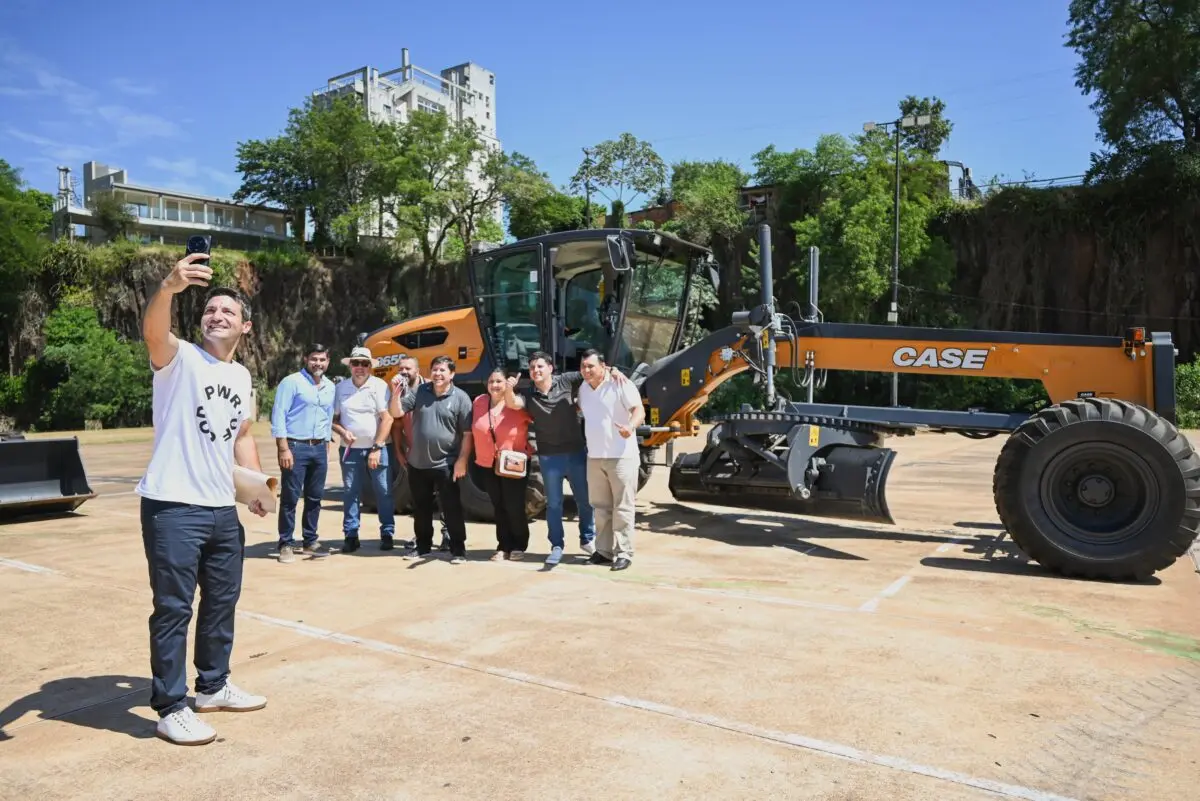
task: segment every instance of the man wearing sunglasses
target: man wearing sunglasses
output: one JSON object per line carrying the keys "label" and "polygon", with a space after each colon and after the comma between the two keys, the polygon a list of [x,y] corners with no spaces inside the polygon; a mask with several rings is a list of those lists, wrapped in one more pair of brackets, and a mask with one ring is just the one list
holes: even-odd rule
{"label": "man wearing sunglasses", "polygon": [[350,379],[339,382],[335,391],[332,430],[343,440],[340,452],[344,504],[343,527],[344,538],[343,553],[352,553],[359,548],[359,503],[363,481],[372,482],[380,525],[382,551],[394,548],[394,504],[389,477],[388,452],[386,446],[391,433],[393,420],[388,411],[390,391],[386,382],[371,374],[374,364],[370,349],[361,346],[353,349],[351,355],[342,361],[351,369]]}

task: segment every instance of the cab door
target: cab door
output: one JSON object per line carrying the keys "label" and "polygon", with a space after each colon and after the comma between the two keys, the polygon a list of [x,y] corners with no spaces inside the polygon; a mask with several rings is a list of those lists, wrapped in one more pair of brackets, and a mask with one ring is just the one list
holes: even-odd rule
{"label": "cab door", "polygon": [[472,261],[471,280],[483,338],[493,363],[513,373],[527,371],[530,355],[536,351],[549,349],[546,339],[543,247],[541,243],[512,249],[502,249],[479,254]]}

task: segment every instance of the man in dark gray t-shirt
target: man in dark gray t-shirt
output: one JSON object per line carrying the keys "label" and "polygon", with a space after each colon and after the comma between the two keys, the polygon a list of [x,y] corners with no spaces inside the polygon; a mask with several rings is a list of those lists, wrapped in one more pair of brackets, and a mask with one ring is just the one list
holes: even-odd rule
{"label": "man in dark gray t-shirt", "polygon": [[449,357],[441,356],[432,360],[429,380],[421,384],[413,391],[393,391],[389,412],[398,420],[408,415],[413,417],[412,438],[408,448],[409,484],[413,499],[416,548],[406,553],[405,557],[427,557],[432,551],[435,493],[441,502],[443,518],[450,535],[451,562],[457,564],[465,561],[465,522],[457,481],[466,475],[473,446],[471,431],[473,403],[465,391],[453,385],[454,363]]}

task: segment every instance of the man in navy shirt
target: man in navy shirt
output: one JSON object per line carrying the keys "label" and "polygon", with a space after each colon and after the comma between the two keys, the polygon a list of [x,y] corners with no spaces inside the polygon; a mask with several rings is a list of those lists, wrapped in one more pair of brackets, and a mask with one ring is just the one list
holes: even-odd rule
{"label": "man in navy shirt", "polygon": [[327,475],[328,445],[332,438],[332,422],[335,384],[324,375],[329,365],[329,349],[320,343],[307,348],[303,369],[285,377],[276,388],[271,419],[272,435],[276,440],[282,481],[278,517],[279,562],[292,563],[295,557],[294,535],[296,510],[301,493],[305,499],[302,524],[303,552],[315,558],[329,555],[318,541],[317,523]]}

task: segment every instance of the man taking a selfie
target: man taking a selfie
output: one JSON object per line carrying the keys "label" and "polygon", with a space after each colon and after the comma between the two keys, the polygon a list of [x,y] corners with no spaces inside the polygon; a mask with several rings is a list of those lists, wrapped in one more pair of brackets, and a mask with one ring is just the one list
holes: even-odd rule
{"label": "man taking a selfie", "polygon": [[[245,536],[235,504],[234,464],[261,472],[258,450],[250,432],[251,376],[246,368],[232,360],[239,342],[251,330],[251,309],[238,291],[218,288],[208,293],[201,321],[202,345],[179,340],[171,330],[173,297],[191,286],[207,287],[213,272],[204,262],[208,252],[189,252],[161,283],[147,306],[142,328],[152,368],[154,445],[149,465],[136,490],[141,496],[141,528],[154,605],[150,618],[151,706],[159,716],[156,735],[175,744],[198,745],[214,741],[217,732],[187,706],[186,662],[188,629],[197,585],[201,593],[195,639],[196,711],[248,711],[264,708],[267,698],[246,693],[229,680],[236,605],[241,591]],[[267,513],[257,500],[249,508],[260,517]]]}

